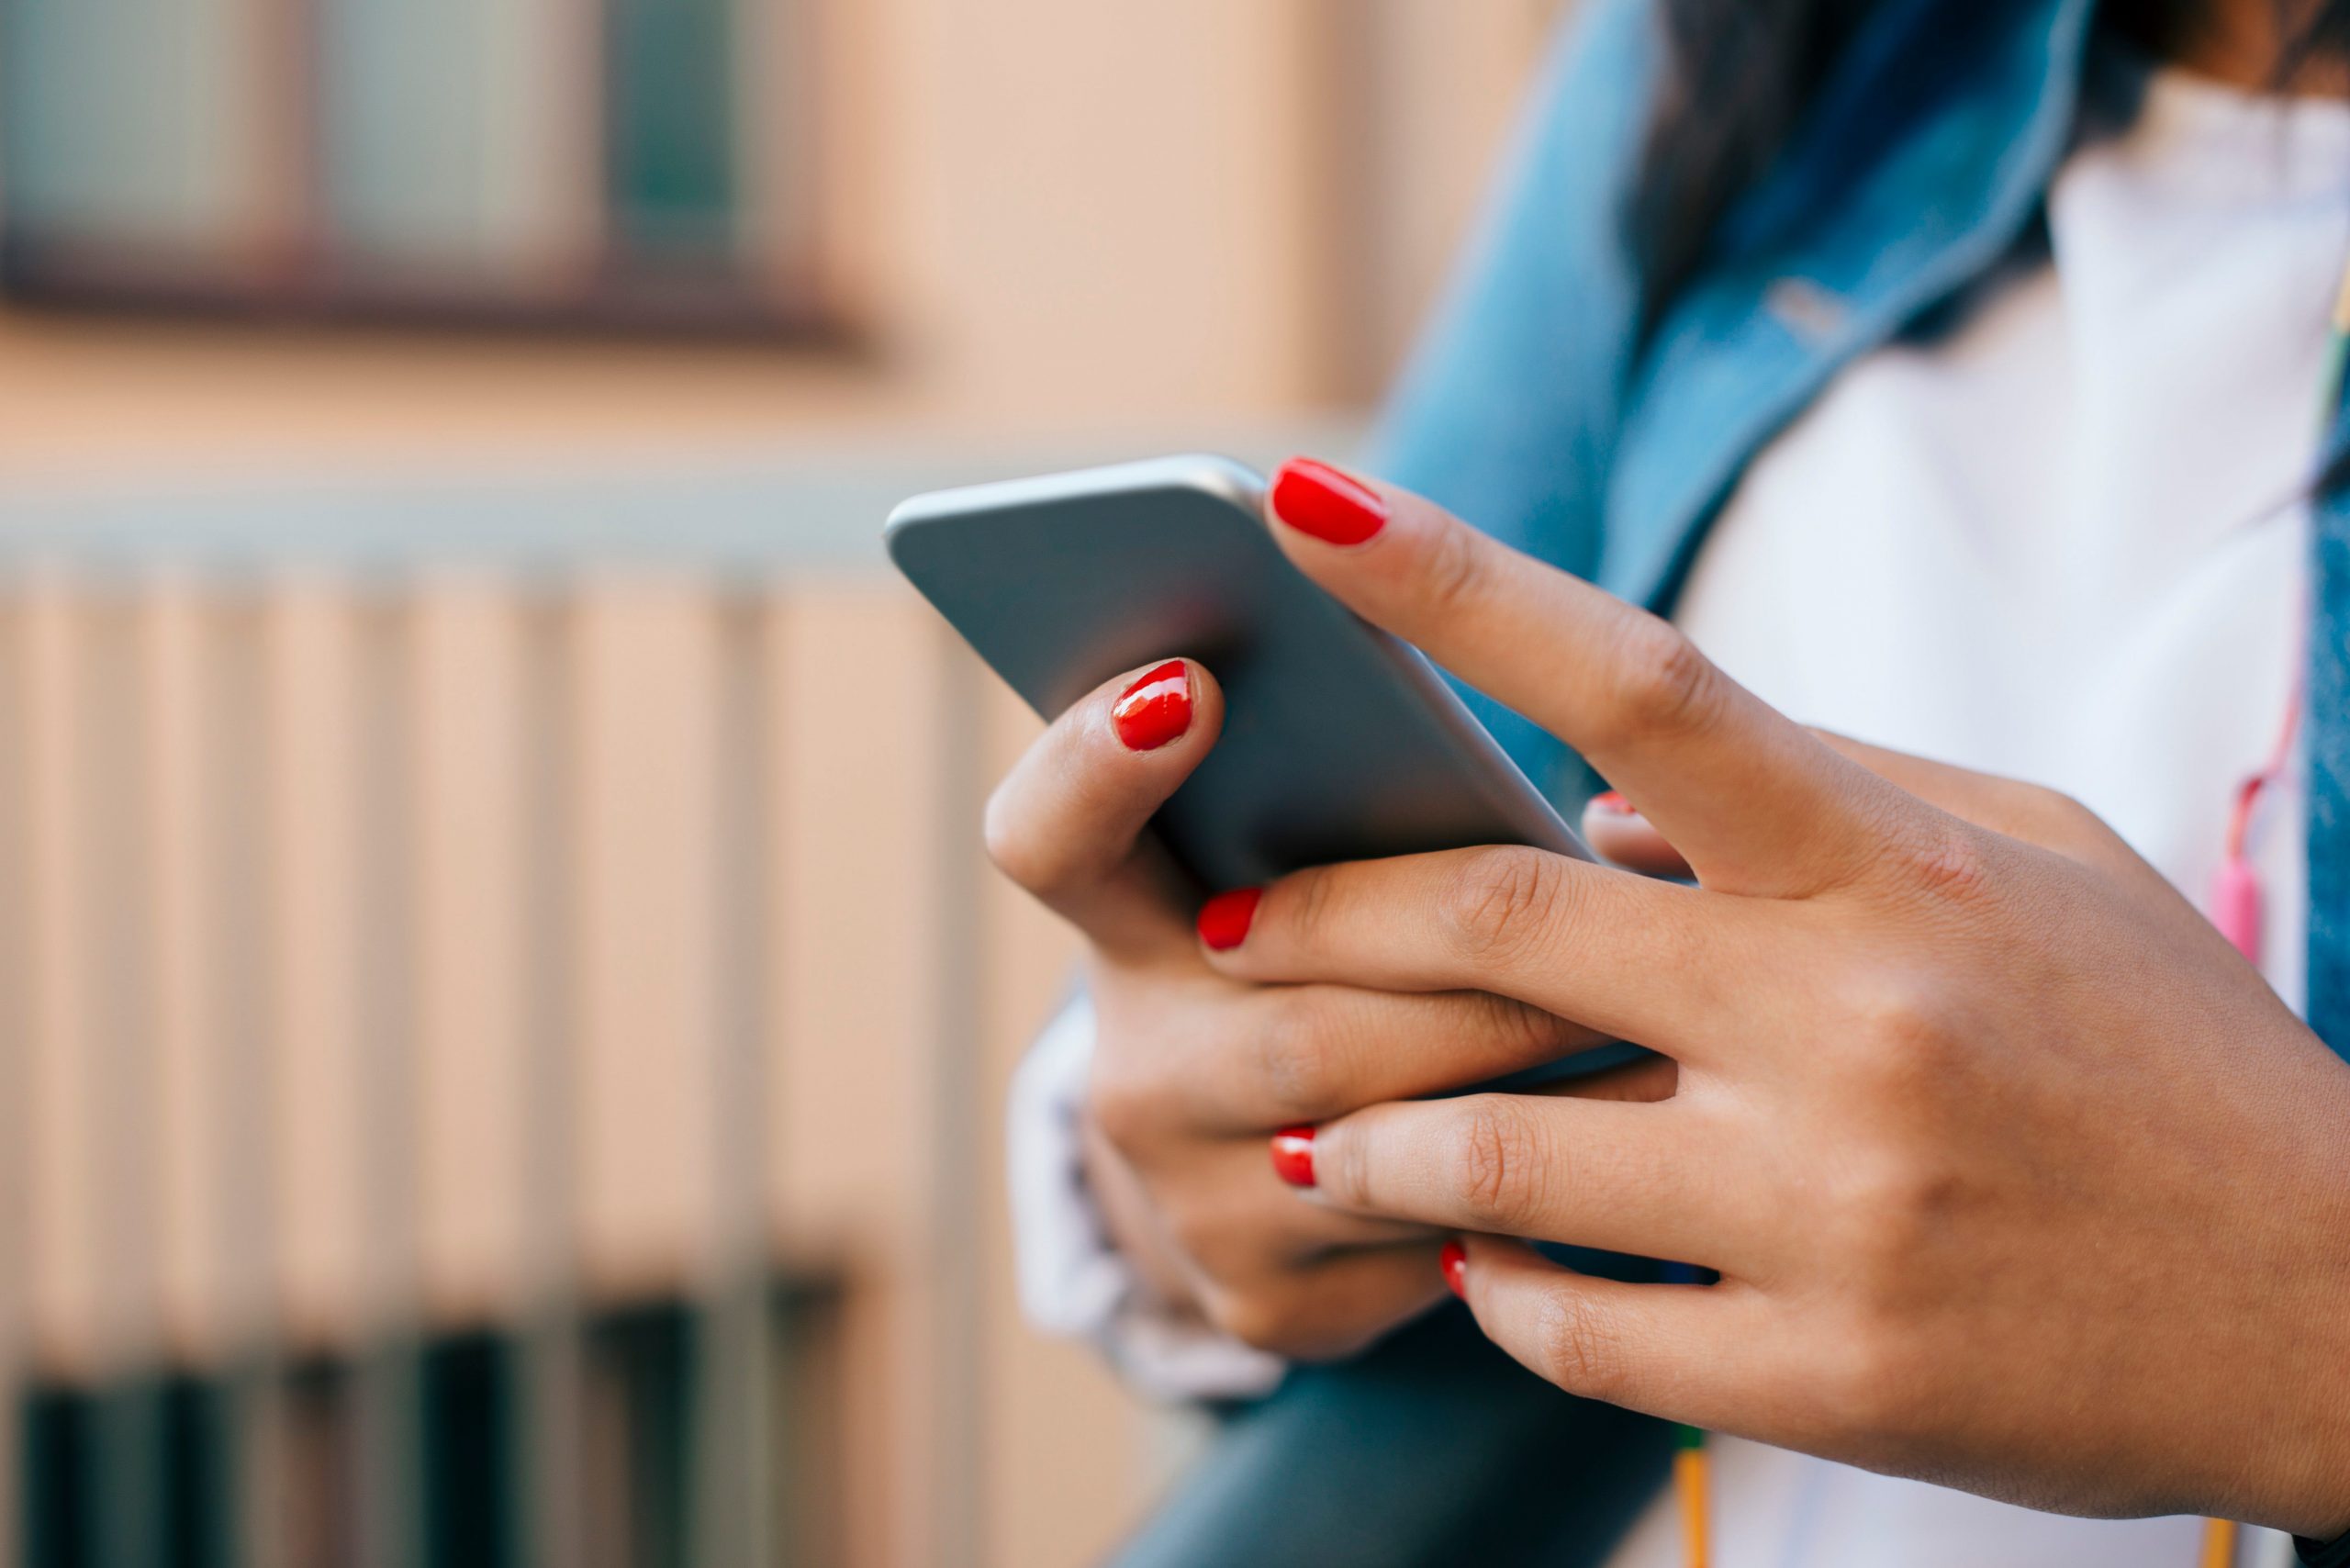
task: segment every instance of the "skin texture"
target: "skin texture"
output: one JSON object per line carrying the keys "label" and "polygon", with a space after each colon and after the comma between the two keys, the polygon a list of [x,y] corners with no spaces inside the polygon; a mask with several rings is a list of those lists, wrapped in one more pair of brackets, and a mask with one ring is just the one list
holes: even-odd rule
{"label": "skin texture", "polygon": [[[1181,737],[1147,752],[1129,749],[1118,737],[1111,711],[1139,670],[1112,680],[1065,713],[1025,755],[991,800],[985,832],[998,867],[1086,934],[1099,1036],[1082,1135],[1089,1175],[1118,1244],[1171,1310],[1192,1313],[1247,1342],[1298,1359],[1349,1354],[1434,1302],[1444,1292],[1436,1260],[1444,1234],[1423,1225],[1339,1214],[1298,1204],[1272,1172],[1265,1141],[1274,1130],[1539,1064],[1600,1037],[1539,1009],[1485,993],[1404,994],[1338,985],[1263,987],[1220,973],[1208,961],[1191,923],[1197,897],[1141,828],[1214,744],[1223,711],[1214,678],[1192,664],[1193,722]],[[1619,1073],[1585,1089],[1593,1094],[1669,1092],[1670,1067]]]}
{"label": "skin texture", "polygon": [[[1223,974],[1268,986],[1333,983],[1406,992],[1488,991],[1665,1052],[1679,1067],[1670,1100],[1606,1105],[1494,1094],[1370,1107],[1318,1129],[1313,1207],[1468,1231],[1467,1298],[1489,1337],[1568,1390],[1706,1427],[2033,1505],[2089,1514],[2203,1511],[2324,1535],[2350,1526],[2350,1074],[2183,899],[2082,806],[2052,792],[1816,735],[1740,689],[1668,624],[1489,540],[1415,497],[1386,491],[1393,521],[1366,544],[1341,550],[1275,525],[1292,559],[1337,598],[1573,745],[1628,797],[1699,879],[1695,889],[1512,847],[1308,871],[1269,887],[1244,944],[1206,957]],[[1578,1276],[1496,1235],[1658,1254],[1720,1271],[1715,1286],[1626,1285]]]}

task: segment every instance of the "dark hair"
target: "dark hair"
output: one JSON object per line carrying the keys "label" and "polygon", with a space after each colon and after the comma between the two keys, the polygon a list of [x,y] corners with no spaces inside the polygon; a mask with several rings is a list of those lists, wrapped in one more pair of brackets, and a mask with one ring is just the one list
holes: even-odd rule
{"label": "dark hair", "polygon": [[[1642,175],[1630,221],[1643,275],[1646,319],[1652,323],[1702,263],[1718,227],[1740,196],[1783,151],[1866,19],[1886,9],[1885,0],[1657,0],[1667,65],[1648,137]],[[2276,84],[2284,87],[2316,60],[2350,57],[2350,0],[2273,0],[2288,43],[2276,67]],[[2105,0],[2099,23],[2158,48],[2192,19],[2198,0]],[[1986,6],[1987,0],[1941,0],[1942,8],[1962,14]]]}

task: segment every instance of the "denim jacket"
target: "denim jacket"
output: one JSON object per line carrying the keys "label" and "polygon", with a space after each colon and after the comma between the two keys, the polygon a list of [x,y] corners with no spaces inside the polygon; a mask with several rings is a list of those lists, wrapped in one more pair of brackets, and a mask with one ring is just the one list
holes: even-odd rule
{"label": "denim jacket", "polygon": [[[1712,259],[1643,343],[1638,334],[1639,289],[1624,222],[1660,50],[1647,0],[1591,0],[1539,94],[1499,202],[1426,347],[1406,375],[1376,447],[1378,469],[1516,545],[1655,610],[1669,610],[1695,553],[1748,462],[1841,369],[1999,263],[2033,222],[2074,131],[2090,36],[2093,0],[1891,0],[1877,8],[1789,149],[1728,218]],[[2350,497],[2337,491],[2317,509],[2308,715],[2309,1022],[2338,1051],[2350,1056],[2350,668],[2344,616],[2350,611]],[[1580,764],[1516,715],[1472,698],[1528,773],[1562,796],[1582,786]]]}

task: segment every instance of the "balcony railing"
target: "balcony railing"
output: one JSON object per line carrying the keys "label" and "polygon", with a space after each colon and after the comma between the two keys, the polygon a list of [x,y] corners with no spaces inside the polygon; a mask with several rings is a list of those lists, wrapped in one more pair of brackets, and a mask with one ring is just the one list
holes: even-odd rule
{"label": "balcony railing", "polygon": [[[996,1175],[999,1081],[1064,980],[1062,939],[982,874],[972,828],[988,780],[1034,725],[879,563],[878,521],[903,494],[1056,461],[877,454],[590,475],[0,494],[0,1368],[16,1393],[4,1526],[35,1564],[946,1562],[990,1561],[1010,1401],[1088,1372],[1014,1367]],[[1115,1519],[1137,1484],[1130,1460],[1086,1459],[1119,1484],[1078,1507]],[[1113,1395],[1072,1382],[1066,1418],[1123,1420]]]}

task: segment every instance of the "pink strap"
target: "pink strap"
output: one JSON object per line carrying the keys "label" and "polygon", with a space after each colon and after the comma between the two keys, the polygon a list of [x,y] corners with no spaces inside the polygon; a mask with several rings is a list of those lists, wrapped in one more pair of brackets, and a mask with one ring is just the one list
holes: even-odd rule
{"label": "pink strap", "polygon": [[2214,878],[2209,902],[2210,916],[2214,925],[2250,962],[2259,963],[2262,940],[2262,893],[2258,878],[2246,860],[2232,855],[2221,863]]}

